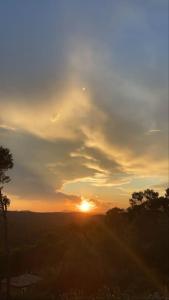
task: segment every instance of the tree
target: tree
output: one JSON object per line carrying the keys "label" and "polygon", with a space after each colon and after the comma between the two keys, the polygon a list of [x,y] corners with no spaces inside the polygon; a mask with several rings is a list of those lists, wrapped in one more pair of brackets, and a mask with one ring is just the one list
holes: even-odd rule
{"label": "tree", "polygon": [[124,215],[124,210],[117,207],[115,207],[107,211],[106,216],[107,220],[112,221],[118,221],[118,220],[122,218],[120,217]]}
{"label": "tree", "polygon": [[121,209],[117,207],[115,207],[107,211],[105,219],[107,224],[115,231],[122,234],[123,231],[124,233],[124,228],[126,228],[125,223],[126,225],[126,213],[124,209]]}
{"label": "tree", "polygon": [[135,212],[146,211],[161,211],[166,213],[169,214],[169,188],[167,188],[164,196],[159,196],[159,193],[151,189],[148,189],[143,192],[135,192],[133,193],[131,199],[129,200],[131,207],[130,205],[129,211]]}
{"label": "tree", "polygon": [[169,188],[166,189],[165,197],[168,201],[169,199]]}
{"label": "tree", "polygon": [[2,216],[3,220],[4,228],[4,243],[6,262],[6,299],[9,300],[10,296],[10,279],[9,260],[9,250],[8,231],[8,221],[7,216],[8,206],[10,205],[10,201],[8,197],[5,195],[3,195],[2,191],[4,184],[10,182],[10,178],[7,174],[6,176],[6,171],[7,171],[13,167],[13,159],[12,155],[8,149],[1,146],[0,149],[0,212]]}
{"label": "tree", "polygon": [[135,192],[132,194],[132,198],[129,200],[131,207],[140,206],[143,204],[144,194],[143,192]]}
{"label": "tree", "polygon": [[166,216],[169,216],[169,188],[167,188],[164,196],[163,196],[159,198],[161,206],[161,207],[163,211],[164,212],[168,215]]}

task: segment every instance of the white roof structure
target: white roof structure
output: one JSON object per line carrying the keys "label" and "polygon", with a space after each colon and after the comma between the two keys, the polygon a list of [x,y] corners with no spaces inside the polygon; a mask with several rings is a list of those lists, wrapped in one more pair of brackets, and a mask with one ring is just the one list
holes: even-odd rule
{"label": "white roof structure", "polygon": [[[19,276],[13,277],[10,279],[10,285],[17,288],[21,288],[28,287],[37,283],[42,280],[39,276],[27,273]],[[6,283],[6,279],[5,279],[1,282],[4,284]]]}

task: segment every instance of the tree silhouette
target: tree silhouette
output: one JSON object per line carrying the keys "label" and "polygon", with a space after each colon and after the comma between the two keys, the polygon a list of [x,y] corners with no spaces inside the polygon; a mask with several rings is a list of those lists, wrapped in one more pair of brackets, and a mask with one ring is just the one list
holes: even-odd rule
{"label": "tree silhouette", "polygon": [[167,188],[164,196],[159,196],[159,193],[151,189],[148,189],[143,192],[142,191],[133,193],[131,199],[129,200],[130,204],[130,205],[129,211],[137,212],[146,211],[162,211],[169,215],[169,188]]}
{"label": "tree silhouette", "polygon": [[144,196],[144,193],[140,191],[141,192],[135,192],[132,194],[132,198],[129,200],[130,204],[132,207],[140,205],[142,205]]}
{"label": "tree silhouette", "polygon": [[169,188],[166,189],[165,197],[168,199],[169,199]]}
{"label": "tree silhouette", "polygon": [[4,243],[6,262],[6,299],[9,300],[10,296],[10,279],[9,260],[9,250],[8,231],[8,221],[7,216],[8,206],[10,205],[10,201],[8,197],[5,195],[3,195],[2,191],[4,184],[9,182],[10,178],[6,173],[7,170],[12,168],[13,166],[13,160],[12,155],[8,149],[1,146],[0,149],[0,212],[3,219],[4,229]]}

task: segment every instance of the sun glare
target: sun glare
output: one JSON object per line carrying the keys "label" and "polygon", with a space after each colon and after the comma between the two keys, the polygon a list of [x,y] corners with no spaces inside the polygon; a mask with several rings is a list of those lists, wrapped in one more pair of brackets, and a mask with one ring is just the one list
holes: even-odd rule
{"label": "sun glare", "polygon": [[77,205],[77,208],[82,212],[89,212],[93,210],[95,208],[95,204],[89,200],[87,199],[82,199],[81,203]]}

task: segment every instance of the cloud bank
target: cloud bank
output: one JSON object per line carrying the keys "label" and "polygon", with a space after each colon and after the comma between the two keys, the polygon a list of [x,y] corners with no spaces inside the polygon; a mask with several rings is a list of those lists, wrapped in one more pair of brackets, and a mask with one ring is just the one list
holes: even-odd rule
{"label": "cloud bank", "polygon": [[[115,203],[120,206],[126,206],[130,194],[133,190],[160,185],[167,181],[168,171],[168,107],[167,40],[167,16],[166,9],[167,1],[138,4],[128,1],[107,2],[107,6],[97,5],[94,0],[92,4],[88,2],[79,4],[73,0],[71,6],[65,2],[56,4],[49,0],[50,5],[42,4],[39,15],[37,15],[39,7],[31,1],[24,7],[17,2],[10,6],[3,4],[4,15],[10,14],[10,22],[2,16],[1,21],[6,31],[0,33],[2,48],[0,48],[0,101],[0,136],[1,144],[10,148],[14,156],[15,167],[11,173],[12,181],[7,189],[15,200],[15,208],[38,210],[73,210],[82,195],[96,200],[100,209],[106,209]],[[88,10],[91,12],[87,23]],[[63,14],[64,20],[58,16]]]}

